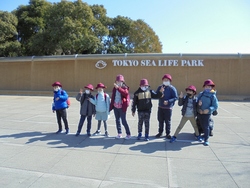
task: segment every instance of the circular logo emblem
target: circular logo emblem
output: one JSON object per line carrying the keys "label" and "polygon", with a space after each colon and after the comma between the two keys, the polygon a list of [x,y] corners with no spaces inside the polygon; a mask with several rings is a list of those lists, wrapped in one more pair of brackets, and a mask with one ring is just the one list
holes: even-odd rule
{"label": "circular logo emblem", "polygon": [[101,69],[105,68],[107,65],[107,63],[101,60],[99,60],[95,65],[96,68]]}

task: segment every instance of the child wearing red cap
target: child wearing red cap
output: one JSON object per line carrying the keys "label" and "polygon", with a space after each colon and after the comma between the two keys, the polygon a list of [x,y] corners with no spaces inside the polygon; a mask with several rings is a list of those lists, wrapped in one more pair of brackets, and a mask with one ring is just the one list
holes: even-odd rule
{"label": "child wearing red cap", "polygon": [[122,132],[120,119],[126,131],[126,135],[125,139],[129,139],[131,138],[131,134],[129,126],[126,119],[126,113],[129,103],[130,99],[129,92],[129,88],[126,84],[123,75],[120,74],[116,76],[116,80],[114,84],[114,87],[112,91],[112,95],[111,99],[110,110],[114,109],[114,111],[116,122],[116,126],[118,134],[116,138],[122,138]]}
{"label": "child wearing red cap", "polygon": [[91,93],[94,89],[93,85],[91,84],[89,84],[84,87],[85,88],[85,92],[83,92],[83,89],[80,89],[80,91],[76,97],[76,100],[80,102],[80,115],[81,115],[78,126],[78,129],[75,136],[79,136],[83,126],[84,122],[87,116],[87,129],[86,131],[88,136],[91,136],[91,132],[90,134],[91,129],[92,115],[94,116],[96,112],[95,111],[95,106],[91,103],[90,103],[88,99],[90,98],[94,99],[94,97]]}
{"label": "child wearing red cap", "polygon": [[62,86],[60,82],[54,82],[52,85],[52,86],[54,90],[54,96],[52,106],[52,110],[54,114],[55,110],[56,112],[58,127],[58,131],[55,133],[62,133],[62,126],[61,119],[63,120],[65,127],[65,133],[68,134],[69,132],[69,128],[67,118],[67,113],[66,109],[68,108],[67,99],[68,101],[68,95],[66,91],[64,90],[62,90]]}
{"label": "child wearing red cap", "polygon": [[101,121],[103,121],[104,125],[105,132],[105,136],[107,137],[109,136],[107,128],[107,124],[106,122],[110,113],[109,111],[110,105],[110,98],[108,94],[104,92],[104,89],[107,87],[102,83],[98,83],[96,87],[98,93],[94,98],[89,98],[89,101],[93,104],[95,105],[96,111],[95,119],[98,120],[98,125],[97,130],[94,134],[94,135],[98,135],[101,134],[101,130],[100,129],[101,125]]}
{"label": "child wearing red cap", "polygon": [[204,132],[204,145],[207,146],[209,145],[208,138],[209,140],[209,135],[211,131],[210,123],[211,115],[213,112],[217,110],[218,106],[218,100],[216,96],[216,91],[214,90],[215,86],[214,82],[210,79],[204,81],[203,88],[204,89],[198,96],[198,116],[197,116],[201,124],[202,128]]}
{"label": "child wearing red cap", "polygon": [[163,94],[164,89],[162,86],[161,89],[156,93],[155,91],[151,90],[147,79],[143,79],[141,80],[140,81],[140,86],[136,92],[135,91],[133,100],[132,109],[132,116],[136,115],[135,114],[136,109],[137,107],[138,115],[138,134],[137,139],[140,140],[142,136],[142,132],[143,128],[142,129],[143,122],[145,125],[145,139],[143,140],[148,141],[149,139],[149,135],[150,119],[152,104],[151,99],[159,99]]}
{"label": "child wearing red cap", "polygon": [[157,116],[159,124],[158,134],[154,137],[159,138],[161,137],[164,130],[164,122],[165,124],[166,138],[169,139],[171,139],[171,134],[170,136],[171,128],[171,124],[172,110],[175,104],[175,101],[178,99],[177,92],[176,88],[172,85],[171,86],[172,78],[170,74],[165,74],[162,78],[162,80],[163,84],[158,87],[157,91],[158,91],[162,88],[160,87],[164,87],[164,93],[163,97],[160,98],[158,104],[158,112]]}
{"label": "child wearing red cap", "polygon": [[182,92],[180,93],[178,103],[179,106],[183,106],[181,112],[182,110],[182,117],[178,127],[177,128],[174,134],[170,140],[170,143],[176,141],[177,136],[184,126],[187,121],[190,121],[194,129],[196,138],[201,141],[198,129],[195,118],[197,115],[197,97],[195,96],[196,94],[196,87],[192,85],[191,85],[186,88],[186,96],[184,96]]}

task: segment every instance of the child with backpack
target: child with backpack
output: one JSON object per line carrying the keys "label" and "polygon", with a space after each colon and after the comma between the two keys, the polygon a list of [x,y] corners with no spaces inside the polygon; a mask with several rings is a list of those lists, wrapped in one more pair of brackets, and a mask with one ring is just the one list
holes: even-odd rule
{"label": "child with backpack", "polygon": [[80,89],[80,91],[76,97],[76,100],[80,102],[80,115],[81,115],[78,126],[78,129],[75,135],[75,136],[79,136],[83,126],[85,120],[87,117],[87,129],[86,131],[88,136],[91,136],[90,132],[91,130],[92,115],[94,116],[96,112],[95,111],[95,106],[91,103],[89,102],[89,98],[95,99],[94,98],[94,97],[91,93],[94,89],[92,84],[89,84],[84,87],[85,88],[85,92],[83,92],[83,89]]}
{"label": "child with backpack", "polygon": [[196,120],[195,118],[197,115],[197,97],[195,96],[196,94],[196,87],[192,85],[190,85],[185,89],[186,91],[186,95],[185,97],[181,91],[178,101],[178,105],[181,106],[182,106],[182,117],[178,127],[177,128],[174,134],[170,140],[170,143],[175,142],[177,138],[177,136],[184,126],[187,121],[190,121],[194,129],[195,133],[195,137],[199,140],[200,140],[200,136],[198,128],[196,124]]}
{"label": "child with backpack", "polygon": [[113,108],[114,110],[114,111],[116,122],[116,126],[118,134],[116,137],[117,139],[122,138],[122,133],[120,119],[126,131],[126,135],[125,139],[130,139],[131,137],[130,129],[126,119],[126,113],[129,103],[130,99],[129,92],[129,88],[126,84],[123,75],[117,75],[116,78],[116,82],[115,80],[113,91],[112,89],[112,94],[110,108],[110,112]]}
{"label": "child with backpack", "polygon": [[53,113],[56,112],[58,127],[58,131],[55,133],[62,133],[62,126],[61,119],[63,120],[65,127],[65,133],[68,134],[69,132],[69,128],[67,118],[67,113],[66,109],[69,107],[67,102],[68,100],[68,95],[66,91],[64,90],[62,90],[62,86],[60,82],[54,82],[52,85],[54,92],[54,96],[52,105],[52,109]]}
{"label": "child with backpack", "polygon": [[107,124],[106,122],[110,113],[109,111],[110,105],[110,98],[108,94],[104,92],[104,89],[107,87],[102,83],[98,83],[96,87],[98,93],[94,98],[89,98],[89,101],[93,104],[95,105],[96,111],[95,119],[99,121],[98,122],[97,131],[92,135],[100,135],[101,133],[101,129],[100,131],[101,125],[101,121],[103,121],[104,125],[105,132],[105,136],[107,137],[109,136],[107,128]]}
{"label": "child with backpack", "polygon": [[140,81],[140,86],[136,92],[135,91],[133,100],[132,109],[132,116],[136,115],[135,114],[136,109],[137,107],[138,115],[138,134],[137,139],[140,140],[142,136],[142,132],[143,128],[142,127],[144,122],[145,128],[145,136],[144,140],[147,141],[149,140],[150,117],[151,115],[152,103],[151,99],[158,99],[163,96],[164,88],[162,87],[159,89],[157,93],[155,91],[151,90],[147,79],[143,79],[141,80]]}
{"label": "child with backpack", "polygon": [[210,130],[210,122],[211,114],[213,114],[213,112],[217,110],[218,106],[218,100],[216,96],[216,91],[214,90],[215,86],[214,82],[210,79],[206,80],[205,79],[203,86],[204,90],[198,95],[198,118],[201,124],[202,128],[204,132],[204,145],[207,146],[209,145],[209,140],[208,142]]}

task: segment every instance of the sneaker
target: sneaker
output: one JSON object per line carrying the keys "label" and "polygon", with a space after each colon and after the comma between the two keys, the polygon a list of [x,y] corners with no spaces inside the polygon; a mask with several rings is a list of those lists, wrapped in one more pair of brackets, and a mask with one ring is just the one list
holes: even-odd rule
{"label": "sneaker", "polygon": [[205,141],[203,145],[205,146],[209,146],[209,142],[207,141]]}
{"label": "sneaker", "polygon": [[97,136],[95,135],[100,135],[102,133],[100,132],[102,131],[98,130],[92,135]]}
{"label": "sneaker", "polygon": [[172,138],[171,135],[167,134],[169,135],[166,135],[166,139],[171,139]]}
{"label": "sneaker", "polygon": [[137,140],[140,140],[142,136],[142,133],[138,133]]}
{"label": "sneaker", "polygon": [[154,137],[159,138],[162,136],[162,133],[159,133]]}
{"label": "sneaker", "polygon": [[211,129],[210,132],[209,136],[213,136],[213,131]]}
{"label": "sneaker", "polygon": [[204,141],[203,140],[202,136],[198,135],[200,136],[195,136],[196,139],[200,142]]}
{"label": "sneaker", "polygon": [[69,129],[66,129],[65,134],[68,134],[69,133]]}
{"label": "sneaker", "polygon": [[62,133],[62,130],[59,130],[55,133],[57,134]]}
{"label": "sneaker", "polygon": [[128,135],[124,138],[127,140],[131,138],[131,135]]}
{"label": "sneaker", "polygon": [[108,131],[105,131],[105,136],[108,137],[109,137]]}
{"label": "sneaker", "polygon": [[91,133],[89,132],[87,132],[87,136],[91,136]]}
{"label": "sneaker", "polygon": [[78,131],[75,135],[75,136],[79,136],[80,134]]}
{"label": "sneaker", "polygon": [[118,139],[122,138],[122,134],[119,134],[114,138]]}
{"label": "sneaker", "polygon": [[149,141],[149,137],[145,137],[144,140],[145,141]]}
{"label": "sneaker", "polygon": [[172,143],[176,141],[176,137],[174,136],[170,139],[170,143]]}

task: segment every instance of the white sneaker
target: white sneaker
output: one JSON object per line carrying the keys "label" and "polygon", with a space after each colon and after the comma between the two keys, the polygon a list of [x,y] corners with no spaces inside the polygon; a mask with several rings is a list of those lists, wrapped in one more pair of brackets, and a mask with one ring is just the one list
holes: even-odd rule
{"label": "white sneaker", "polygon": [[118,139],[122,138],[122,134],[119,134],[114,138]]}
{"label": "white sneaker", "polygon": [[131,138],[131,135],[128,135],[124,138],[127,140]]}

